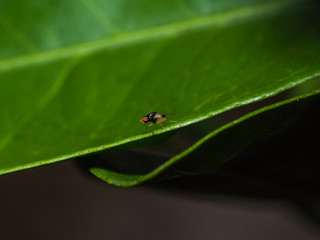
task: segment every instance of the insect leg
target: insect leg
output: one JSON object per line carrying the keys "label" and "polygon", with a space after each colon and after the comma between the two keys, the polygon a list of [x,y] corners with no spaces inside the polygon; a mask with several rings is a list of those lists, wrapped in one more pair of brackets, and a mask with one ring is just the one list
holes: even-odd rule
{"label": "insect leg", "polygon": [[[154,124],[152,123],[148,124],[150,125],[146,125],[146,129],[149,127],[151,127],[152,132],[154,132],[153,128],[151,126]],[[148,132],[147,130],[146,132]]]}

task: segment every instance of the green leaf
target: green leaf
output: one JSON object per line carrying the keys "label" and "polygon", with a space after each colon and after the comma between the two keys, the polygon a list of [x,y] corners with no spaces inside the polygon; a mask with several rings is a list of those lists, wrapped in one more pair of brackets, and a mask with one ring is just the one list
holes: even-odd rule
{"label": "green leaf", "polygon": [[[116,147],[134,141],[136,145],[150,144],[156,135],[198,122],[230,109],[269,97],[320,75],[320,63],[319,6],[316,1],[269,1],[265,0],[239,1],[221,1],[197,0],[174,2],[167,0],[156,2],[138,0],[133,3],[125,0],[119,1],[35,1],[29,2],[2,0],[0,4],[0,30],[2,34],[0,41],[0,101],[2,109],[0,115],[0,173],[6,173],[67,159]],[[179,121],[144,135],[145,128],[139,124],[139,118],[150,111],[173,112],[172,120]]]}
{"label": "green leaf", "polygon": [[[314,108],[319,102],[319,97],[320,89],[315,92],[273,104],[255,111],[244,116],[211,132],[184,151],[168,159],[151,154],[135,153],[137,154],[128,153],[127,155],[121,154],[107,154],[103,157],[88,157],[81,162],[96,176],[109,183],[120,186],[132,186],[140,184],[150,180],[155,181],[186,175],[194,175],[202,173],[208,173],[218,169],[219,166],[247,152],[250,152],[271,138],[293,126],[298,121],[305,118],[306,111],[312,112]],[[312,124],[317,124],[317,117],[309,123]],[[311,102],[312,108],[308,108]],[[317,104],[313,103],[318,100]]]}

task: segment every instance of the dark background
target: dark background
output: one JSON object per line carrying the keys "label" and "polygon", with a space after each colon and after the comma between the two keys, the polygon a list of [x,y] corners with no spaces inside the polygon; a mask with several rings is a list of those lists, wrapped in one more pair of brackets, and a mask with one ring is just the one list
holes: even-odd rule
{"label": "dark background", "polygon": [[119,188],[105,183],[84,173],[72,160],[51,165],[0,176],[1,206],[0,239],[79,239],[206,239],[260,239],[288,239],[293,240],[297,239],[312,240],[320,239],[320,232],[317,225],[305,216],[289,201],[273,199],[266,200],[218,194],[207,195],[190,191],[166,190],[156,185],[127,188]]}

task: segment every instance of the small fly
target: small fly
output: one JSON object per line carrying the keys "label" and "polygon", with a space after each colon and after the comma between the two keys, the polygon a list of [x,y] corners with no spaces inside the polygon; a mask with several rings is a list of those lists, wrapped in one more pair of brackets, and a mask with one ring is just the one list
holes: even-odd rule
{"label": "small fly", "polygon": [[[147,133],[147,128],[153,125],[154,124],[159,124],[163,127],[161,123],[165,122],[167,119],[167,115],[174,114],[172,113],[164,113],[166,114],[155,112],[151,112],[141,118],[140,121],[144,126],[145,124],[146,126],[146,131]],[[170,122],[177,122],[175,121],[167,120]],[[150,123],[147,126],[146,124]]]}

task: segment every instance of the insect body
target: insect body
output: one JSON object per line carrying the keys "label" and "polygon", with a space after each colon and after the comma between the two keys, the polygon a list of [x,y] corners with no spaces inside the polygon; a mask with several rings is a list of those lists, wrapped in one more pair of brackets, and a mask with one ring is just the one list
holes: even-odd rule
{"label": "insect body", "polygon": [[[168,113],[165,114],[156,112],[151,112],[144,116],[140,119],[140,121],[143,125],[150,123],[149,124],[148,126],[152,126],[154,124],[160,124],[162,127],[161,123],[165,122],[167,120],[167,116],[166,116]],[[171,122],[175,122],[176,121],[172,121],[168,120]],[[147,129],[147,125],[146,125],[146,129]]]}

